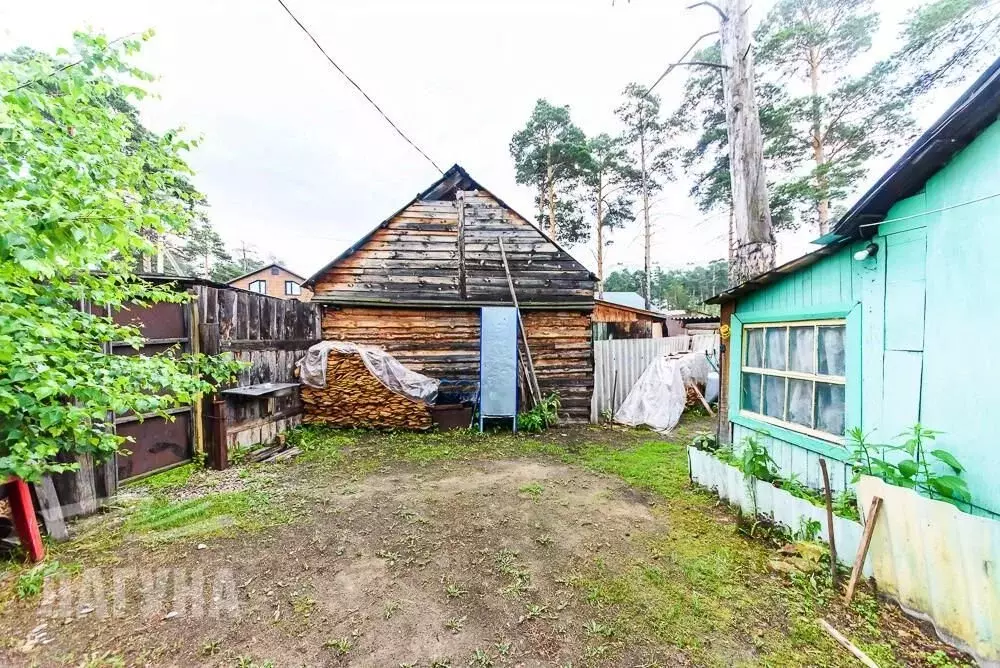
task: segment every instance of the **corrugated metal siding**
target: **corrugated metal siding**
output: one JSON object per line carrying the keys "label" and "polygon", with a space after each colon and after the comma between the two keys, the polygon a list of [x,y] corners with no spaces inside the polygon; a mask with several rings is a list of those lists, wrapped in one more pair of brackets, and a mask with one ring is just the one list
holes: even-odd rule
{"label": "corrugated metal siding", "polygon": [[695,351],[718,351],[718,336],[711,335],[682,336],[661,338],[594,341],[595,368],[594,372],[595,380],[591,414],[592,421],[597,421],[604,410],[618,408],[645,369],[657,356],[690,350]]}
{"label": "corrugated metal siding", "polygon": [[[755,481],[755,498],[750,493],[750,488],[742,472],[711,455],[693,448],[688,448],[692,479],[699,485],[715,490],[720,497],[738,506],[745,512],[769,516],[793,532],[799,530],[803,519],[818,521],[822,527],[820,538],[825,541],[828,535],[826,510],[794,496],[765,482]],[[838,555],[838,561],[847,566],[852,566],[864,531],[863,525],[858,522],[834,515],[834,532]],[[868,577],[873,574],[871,558],[866,558],[864,572]]]}
{"label": "corrugated metal siding", "polygon": [[876,478],[864,476],[858,484],[858,495],[866,513],[876,495],[883,499],[882,509],[874,532],[869,554],[880,591],[894,596],[907,611],[930,618],[941,637],[974,655],[982,666],[1000,667],[1000,522],[966,513],[947,503],[924,498],[904,488],[891,486]]}

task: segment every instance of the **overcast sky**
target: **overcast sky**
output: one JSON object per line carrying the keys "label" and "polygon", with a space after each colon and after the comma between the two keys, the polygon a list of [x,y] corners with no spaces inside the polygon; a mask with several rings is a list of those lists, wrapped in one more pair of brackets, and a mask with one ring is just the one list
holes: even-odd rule
{"label": "overcast sky", "polygon": [[[209,197],[212,221],[231,247],[246,243],[263,255],[274,254],[299,274],[310,275],[436,179],[437,171],[407,144],[323,58],[274,0],[0,0],[0,52],[25,44],[44,51],[70,44],[72,30],[90,26],[113,37],[154,27],[157,34],[144,48],[139,64],[160,77],[152,86],[159,98],[141,106],[148,126],[160,130],[181,125],[204,141],[190,156],[197,187]],[[508,146],[512,133],[525,123],[538,97],[570,106],[574,119],[588,135],[617,129],[613,112],[628,82],[651,83],[698,35],[716,28],[716,16],[708,9],[685,10],[688,0],[547,0],[285,0],[326,49],[406,133],[444,169],[457,161],[485,186],[527,216],[532,215],[532,191],[516,184]],[[706,262],[726,255],[726,215],[702,215],[686,196],[691,183],[683,180],[667,189],[657,207],[654,261],[668,268]],[[615,233],[606,265],[642,265],[641,237],[638,225]],[[807,252],[811,233],[781,235],[780,260]],[[658,88],[668,111],[675,105],[684,77],[677,71]],[[883,13],[898,16],[911,2],[878,1]],[[926,115],[929,122],[952,98],[943,95]],[[587,248],[575,248],[575,257],[592,267],[593,255]],[[767,0],[753,4],[754,23],[771,2]]]}

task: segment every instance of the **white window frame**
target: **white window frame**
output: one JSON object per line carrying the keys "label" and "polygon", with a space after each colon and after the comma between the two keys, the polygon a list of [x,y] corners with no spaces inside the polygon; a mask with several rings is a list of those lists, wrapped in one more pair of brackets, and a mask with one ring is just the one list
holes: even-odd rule
{"label": "white window frame", "polygon": [[[763,410],[763,387],[764,375],[813,382],[812,409],[815,413],[816,383],[837,384],[845,387],[845,426],[846,424],[846,376],[839,376],[746,366],[750,330],[770,328],[786,328],[786,343],[785,360],[788,367],[790,341],[791,337],[787,328],[798,327],[843,326],[845,330],[845,362],[847,354],[847,320],[843,318],[831,319],[801,320],[754,323],[743,324],[742,345],[740,364],[741,373],[738,397],[740,414],[751,419],[771,424],[839,445],[844,445],[844,435],[833,434],[743,408],[743,374],[752,373],[761,375],[761,405]],[[814,369],[819,370],[818,352],[819,346],[818,336],[814,336]],[[787,412],[789,385],[786,381],[784,406]],[[766,355],[766,336],[763,354]]]}
{"label": "white window frame", "polygon": [[[297,296],[301,295],[301,285],[292,280],[286,280],[284,283],[284,294],[287,296]],[[288,290],[290,285],[294,287],[292,291]]]}
{"label": "white window frame", "polygon": [[[249,282],[248,290],[257,294],[267,295],[267,280],[259,279]],[[254,286],[259,284],[263,287],[259,290],[255,289]]]}

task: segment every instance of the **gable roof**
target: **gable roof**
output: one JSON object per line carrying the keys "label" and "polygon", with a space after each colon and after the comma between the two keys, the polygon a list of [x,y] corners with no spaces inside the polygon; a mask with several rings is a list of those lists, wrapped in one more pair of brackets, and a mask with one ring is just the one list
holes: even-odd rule
{"label": "gable roof", "polygon": [[919,192],[929,179],[1000,117],[1000,59],[996,59],[986,70],[904,153],[878,180],[838,221],[830,234],[818,240],[826,245],[720,293],[705,302],[711,304],[721,304],[752,292],[793,272],[811,265],[853,241],[872,236],[895,203]]}
{"label": "gable roof", "polygon": [[456,163],[445,172],[441,177],[372,229],[331,261],[318,270],[303,283],[303,287],[313,288],[316,282],[340,262],[357,251],[381,229],[387,226],[389,222],[415,203],[425,200],[440,200],[453,201],[458,191],[479,190],[489,195],[504,208],[510,211],[525,221],[541,234],[560,251],[571,258],[596,281],[596,276],[580,263],[555,240],[550,238],[527,217],[522,215],[470,176],[466,170]]}
{"label": "gable roof", "polygon": [[237,277],[234,278],[227,281],[227,285],[231,285],[232,283],[237,282],[268,269],[272,267],[277,267],[299,280],[300,284],[304,281],[303,277],[277,263],[271,263]]}

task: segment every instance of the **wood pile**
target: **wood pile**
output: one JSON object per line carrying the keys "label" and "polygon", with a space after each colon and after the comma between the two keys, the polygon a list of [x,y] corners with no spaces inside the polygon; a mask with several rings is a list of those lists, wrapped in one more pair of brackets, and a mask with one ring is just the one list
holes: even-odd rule
{"label": "wood pile", "polygon": [[319,389],[303,385],[301,391],[301,398],[304,405],[304,422],[314,424],[325,424],[341,427],[378,428],[398,428],[424,430],[431,428],[431,412],[425,403],[390,391],[376,377],[372,375],[357,354],[347,354],[330,351],[327,362],[326,387]]}

